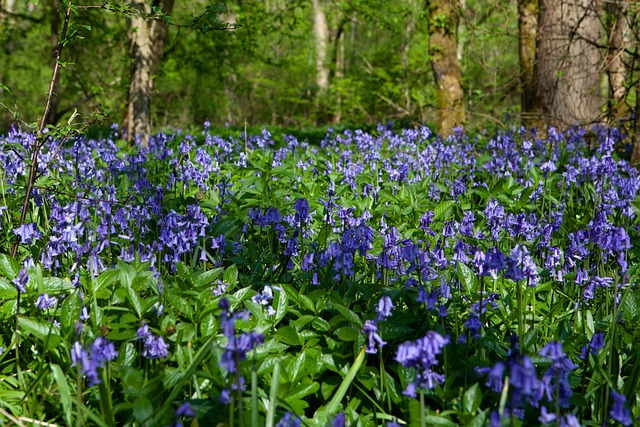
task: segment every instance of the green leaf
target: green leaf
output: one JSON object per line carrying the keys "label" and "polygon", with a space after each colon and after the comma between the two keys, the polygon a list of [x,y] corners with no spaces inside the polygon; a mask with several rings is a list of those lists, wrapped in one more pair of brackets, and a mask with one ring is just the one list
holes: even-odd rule
{"label": "green leaf", "polygon": [[214,268],[216,269],[208,270],[198,275],[195,283],[197,288],[202,288],[212,286],[214,281],[220,277],[224,272],[224,268]]}
{"label": "green leaf", "polygon": [[480,406],[482,399],[482,393],[479,388],[478,383],[476,383],[466,391],[463,396],[463,405],[465,413],[473,415],[477,410]]}
{"label": "green leaf", "polygon": [[346,318],[347,318],[352,325],[357,327],[358,331],[362,329],[363,322],[357,314],[348,308],[341,304],[334,302],[331,306],[336,309],[341,314]]}
{"label": "green leaf", "polygon": [[277,324],[283,319],[286,314],[288,307],[288,298],[287,293],[283,290],[275,292],[276,296],[274,298],[273,306],[276,312],[274,318],[274,323]]}
{"label": "green leaf", "polygon": [[358,331],[349,326],[345,327],[341,327],[336,330],[336,334],[339,339],[343,341],[353,341],[357,339],[359,335]]}
{"label": "green leaf", "polygon": [[468,295],[470,296],[475,294],[477,290],[477,284],[476,277],[473,271],[465,264],[461,262],[457,262],[457,273],[459,282],[463,285]]}
{"label": "green leaf", "polygon": [[238,281],[238,270],[235,264],[226,268],[224,272],[223,280],[227,283],[232,287],[236,285]]}
{"label": "green leaf", "polygon": [[144,426],[151,426],[151,419],[154,414],[154,409],[152,404],[150,400],[143,396],[140,396],[134,401],[133,406],[133,414],[135,418],[140,424]]}
{"label": "green leaf", "polygon": [[446,418],[440,416],[432,415],[424,415],[425,424],[429,426],[444,427],[457,427],[457,424]]}
{"label": "green leaf", "polygon": [[[59,337],[59,331],[58,327],[54,324],[50,322],[44,320],[36,319],[30,317],[20,316],[18,319],[18,324],[21,330],[33,335],[38,338],[44,341],[49,334]],[[54,343],[49,337],[50,343]],[[59,342],[59,340],[54,340]]]}
{"label": "green leaf", "polygon": [[277,329],[276,335],[280,341],[288,345],[293,346],[301,345],[301,341],[298,332],[291,326],[285,326]]}
{"label": "green leaf", "polygon": [[287,400],[291,402],[295,400],[302,399],[307,396],[311,394],[316,393],[320,388],[320,384],[314,381],[308,384],[300,384],[299,386],[295,387],[287,392]]}
{"label": "green leaf", "polygon": [[66,298],[65,298],[62,304],[61,309],[60,319],[61,325],[65,330],[71,330],[74,326],[75,322],[79,320],[81,314],[82,308],[82,302],[80,298],[79,292],[75,292]]}
{"label": "green leaf", "polygon": [[337,413],[343,399],[347,391],[353,382],[365,358],[365,347],[363,347],[358,355],[355,359],[353,364],[343,379],[338,389],[327,406],[319,410],[315,413],[314,418],[316,421],[316,425],[324,426],[329,416],[332,416]]}
{"label": "green leaf", "polygon": [[448,213],[452,206],[456,204],[458,202],[451,200],[446,200],[442,202],[433,210],[434,214],[434,221],[436,221],[443,217]]}
{"label": "green leaf", "polygon": [[70,388],[67,382],[67,378],[64,374],[60,366],[56,364],[50,364],[50,368],[55,382],[62,406],[66,423],[68,426],[72,426],[74,400],[71,394]]}
{"label": "green leaf", "polygon": [[0,271],[7,279],[12,280],[17,277],[18,274],[21,267],[19,262],[9,256],[5,254],[0,254]]}
{"label": "green leaf", "polygon": [[71,290],[75,289],[74,285],[71,281],[64,279],[56,277],[43,277],[43,292],[49,294],[57,294],[65,292]]}

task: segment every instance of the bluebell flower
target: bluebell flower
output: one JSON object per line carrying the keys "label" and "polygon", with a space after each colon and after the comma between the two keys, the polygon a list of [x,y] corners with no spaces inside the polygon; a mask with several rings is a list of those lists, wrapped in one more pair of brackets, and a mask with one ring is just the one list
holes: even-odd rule
{"label": "bluebell flower", "polygon": [[193,417],[195,416],[195,412],[191,406],[189,402],[186,402],[180,406],[176,411],[175,413],[175,417]]}
{"label": "bluebell flower", "polygon": [[612,399],[611,409],[609,413],[612,419],[616,421],[625,426],[630,426],[633,422],[631,416],[630,411],[626,405],[626,396],[618,393],[614,391],[611,391],[610,395]]}
{"label": "bluebell flower", "polygon": [[45,293],[38,296],[37,300],[36,298],[35,306],[40,309],[43,310],[53,307],[57,304],[58,300],[56,297],[50,296],[49,295]]}
{"label": "bluebell flower", "polygon": [[36,223],[25,223],[14,229],[13,230],[14,234],[20,237],[22,244],[27,245],[31,245],[35,241],[39,240],[42,236],[42,234],[37,228]]}
{"label": "bluebell flower", "polygon": [[487,380],[486,384],[493,392],[500,393],[503,389],[504,385],[503,380],[505,369],[505,364],[502,362],[498,362],[491,368],[477,368],[475,369],[478,374],[487,374]]}
{"label": "bluebell flower", "polygon": [[542,424],[548,424],[553,422],[557,419],[557,415],[554,413],[549,413],[545,405],[540,408],[540,415],[538,419]]}
{"label": "bluebell flower", "polygon": [[26,268],[22,268],[21,270],[20,268],[18,275],[13,281],[14,285],[15,285],[17,290],[21,293],[26,293],[26,284],[28,283],[29,277],[28,273]]}
{"label": "bluebell flower", "polygon": [[83,375],[89,380],[89,387],[93,387],[101,382],[98,369],[104,367],[106,363],[115,359],[118,354],[114,346],[110,341],[103,337],[98,337],[91,346],[88,353],[77,340],[72,347],[71,352],[72,366],[80,365]]}
{"label": "bluebell flower", "polygon": [[288,411],[276,425],[275,427],[301,427],[301,421],[297,416],[293,415],[289,412]]}
{"label": "bluebell flower", "polygon": [[275,314],[275,310],[273,308],[270,303],[273,299],[273,292],[271,286],[266,285],[261,292],[253,296],[251,299],[254,303],[266,306],[267,308],[267,316],[271,316]]}
{"label": "bluebell flower", "polygon": [[415,379],[408,385],[403,394],[413,397],[416,397],[416,388],[425,388],[430,389],[444,382],[444,376],[433,371],[431,368],[438,363],[437,357],[442,351],[445,345],[449,343],[449,337],[442,337],[439,333],[432,331],[428,331],[424,337],[412,342],[408,341],[399,346],[395,358],[396,361],[406,368],[416,368],[418,372]]}
{"label": "bluebell flower", "polygon": [[168,357],[168,347],[162,336],[154,336],[149,329],[147,323],[143,321],[142,326],[137,331],[137,336],[139,340],[143,342],[143,348],[142,355],[148,359],[152,360],[157,359],[164,359]]}
{"label": "bluebell flower", "polygon": [[294,203],[294,208],[296,212],[295,217],[296,222],[301,225],[307,223],[309,218],[309,204],[306,198],[298,198]]}
{"label": "bluebell flower", "polygon": [[373,354],[377,354],[378,346],[382,347],[387,344],[382,339],[378,333],[377,322],[370,320],[366,320],[363,326],[362,333],[368,335],[368,344],[366,349],[366,353]]}
{"label": "bluebell flower", "polygon": [[390,297],[385,295],[386,296],[382,296],[378,302],[376,311],[378,316],[377,315],[378,320],[383,320],[390,316],[391,316],[391,310],[395,308],[392,301]]}
{"label": "bluebell flower", "polygon": [[344,412],[339,412],[335,417],[332,422],[331,427],[344,427],[345,425],[346,417]]}

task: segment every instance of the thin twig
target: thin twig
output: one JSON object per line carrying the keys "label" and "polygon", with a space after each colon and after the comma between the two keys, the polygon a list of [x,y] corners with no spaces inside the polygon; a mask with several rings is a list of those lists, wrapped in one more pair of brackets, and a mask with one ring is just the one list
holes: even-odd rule
{"label": "thin twig", "polygon": [[[59,71],[61,54],[64,46],[63,43],[66,38],[71,12],[71,5],[69,4],[66,9],[64,25],[61,33],[60,42],[57,43],[56,50],[54,67],[50,83],[44,110],[36,136],[36,141],[32,155],[29,175],[27,183],[27,187],[23,203],[20,219],[18,226],[21,226],[25,221],[32,192],[36,177],[38,166],[38,154],[45,141],[43,133],[50,110],[56,82]],[[17,235],[11,250],[11,256],[15,258],[17,254],[21,238]]]}

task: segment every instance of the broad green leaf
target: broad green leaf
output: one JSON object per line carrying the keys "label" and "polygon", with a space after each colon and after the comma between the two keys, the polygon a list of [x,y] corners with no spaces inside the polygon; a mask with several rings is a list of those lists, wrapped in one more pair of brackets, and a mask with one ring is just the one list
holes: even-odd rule
{"label": "broad green leaf", "polygon": [[476,277],[473,271],[465,264],[461,262],[457,262],[457,271],[458,279],[465,289],[467,295],[471,296],[476,294],[477,290],[477,284]]}
{"label": "broad green leaf", "polygon": [[74,292],[66,298],[64,300],[61,307],[60,314],[60,318],[61,326],[66,330],[71,330],[76,322],[80,320],[80,317],[82,309],[82,302],[80,298],[79,292]]}
{"label": "broad green leaf", "polygon": [[5,254],[0,254],[0,271],[7,279],[12,280],[17,277],[20,269],[21,268],[19,262],[9,256]]}
{"label": "broad green leaf", "polygon": [[279,327],[276,333],[276,335],[280,341],[288,345],[293,346],[301,345],[301,341],[298,333],[293,327],[289,326]]}
{"label": "broad green leaf", "polygon": [[219,278],[224,272],[224,268],[216,268],[214,269],[208,270],[204,272],[197,276],[196,281],[196,287],[200,289],[205,287],[212,286],[215,280]]}
{"label": "broad green leaf", "polygon": [[342,327],[337,329],[335,333],[338,338],[343,341],[353,341],[357,339],[359,335],[359,332],[349,326],[345,327]]}
{"label": "broad green leaf", "polygon": [[151,426],[151,420],[154,414],[154,409],[152,404],[150,400],[144,396],[140,396],[134,401],[133,406],[133,414],[135,418],[141,425],[146,426]]}
{"label": "broad green leaf", "polygon": [[464,392],[463,399],[463,405],[465,413],[469,414],[474,415],[480,406],[482,399],[482,393],[479,388],[478,383],[476,383]]}

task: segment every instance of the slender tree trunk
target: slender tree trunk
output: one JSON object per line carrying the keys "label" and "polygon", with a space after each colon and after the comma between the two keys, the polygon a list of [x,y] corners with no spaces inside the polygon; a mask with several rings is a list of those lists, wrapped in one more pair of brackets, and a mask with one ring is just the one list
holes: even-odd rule
{"label": "slender tree trunk", "polygon": [[429,17],[430,51],[436,89],[436,106],[437,126],[439,134],[444,137],[450,135],[455,127],[464,124],[465,120],[464,95],[462,85],[462,74],[457,55],[458,4],[457,0],[431,0],[429,4],[430,18]]}
{"label": "slender tree trunk", "polygon": [[626,16],[627,8],[627,3],[620,0],[615,0],[606,4],[606,10],[610,17],[609,24],[607,29],[608,37],[607,74],[608,72],[610,94],[609,103],[609,112],[611,121],[615,124],[615,122],[627,114],[626,101],[627,90],[625,84],[626,71],[625,58],[625,50],[629,45],[630,27]]}
{"label": "slender tree trunk", "polygon": [[330,71],[327,65],[327,54],[329,34],[327,19],[322,3],[322,0],[313,0],[314,23],[316,63],[316,83],[321,93],[326,92],[329,86],[329,75]]}
{"label": "slender tree trunk", "polygon": [[[56,54],[58,47],[58,43],[62,42],[58,40],[59,32],[60,19],[59,10],[59,0],[51,0],[50,4],[51,10],[50,30],[51,34],[51,44],[53,48],[52,55],[52,60],[55,65]],[[58,108],[60,99],[55,92],[51,99],[51,104],[49,112],[45,120],[45,124],[55,124],[58,120]],[[59,75],[57,75],[54,83],[55,87],[58,87]]]}
{"label": "slender tree trunk", "polygon": [[541,102],[541,111],[547,123],[562,129],[574,124],[585,125],[597,122],[600,118],[602,101],[600,93],[601,63],[601,55],[597,45],[600,37],[601,25],[598,15],[599,2],[594,0],[540,0],[539,29],[536,69],[537,92]]}
{"label": "slender tree trunk", "polygon": [[534,73],[536,58],[536,44],[538,24],[538,0],[518,0],[519,47],[520,69],[521,95],[521,104],[522,120],[525,126],[532,126],[539,125],[539,104],[536,89],[535,75]]}
{"label": "slender tree trunk", "polygon": [[[150,11],[150,6],[143,0],[137,0],[131,3],[132,7],[140,12],[141,16],[137,17],[131,17],[130,21],[129,36],[131,61],[127,116],[125,120],[127,135],[131,142],[140,136],[140,142],[144,147],[148,146],[148,139],[151,132],[151,102],[153,87],[153,75],[159,68],[164,50],[164,46],[167,34],[167,27],[165,23],[159,20],[150,20],[145,18]],[[174,0],[154,1],[152,5],[160,7],[166,13],[170,13],[173,7]]]}

